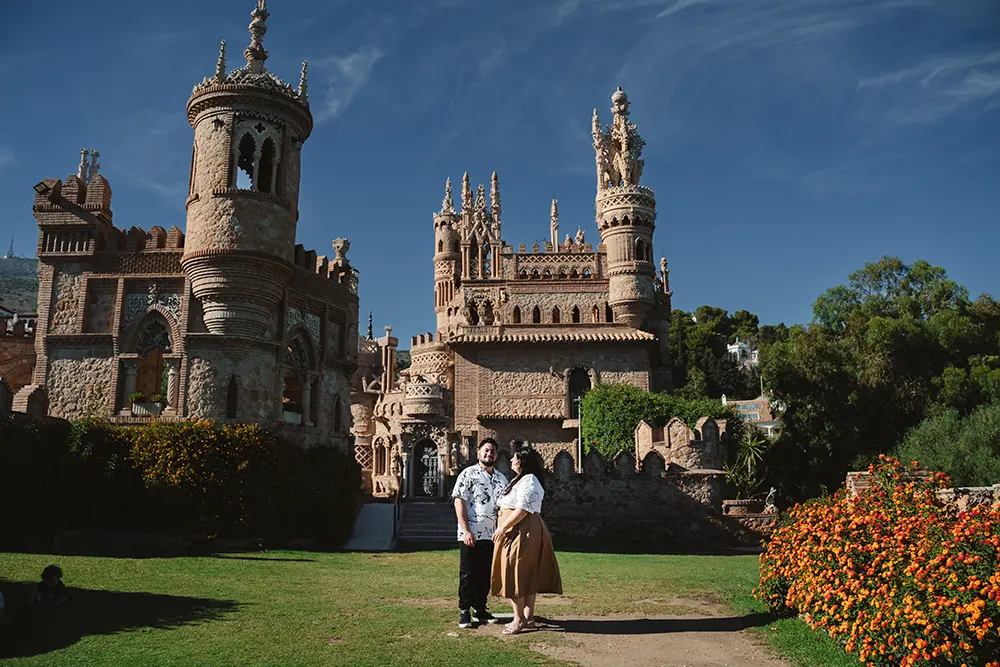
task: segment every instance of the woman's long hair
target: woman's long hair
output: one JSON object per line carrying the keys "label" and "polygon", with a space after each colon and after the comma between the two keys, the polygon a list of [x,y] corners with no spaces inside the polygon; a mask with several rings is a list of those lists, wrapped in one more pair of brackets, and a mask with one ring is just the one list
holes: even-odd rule
{"label": "woman's long hair", "polygon": [[544,489],[544,464],[540,455],[537,451],[526,447],[522,447],[516,451],[513,458],[519,462],[520,471],[513,479],[504,490],[502,495],[507,495],[522,478],[529,474],[534,474]]}

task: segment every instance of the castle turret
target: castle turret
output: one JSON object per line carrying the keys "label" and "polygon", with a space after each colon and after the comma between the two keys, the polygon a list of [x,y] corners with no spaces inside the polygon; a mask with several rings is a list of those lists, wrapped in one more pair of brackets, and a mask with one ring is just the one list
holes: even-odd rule
{"label": "castle turret", "polygon": [[447,331],[449,323],[447,311],[459,284],[461,267],[460,238],[458,227],[461,218],[454,208],[450,177],[446,182],[446,190],[440,211],[434,215],[435,251],[434,257],[435,273],[435,309],[439,331]]}
{"label": "castle turret", "polygon": [[183,267],[204,313],[205,324],[211,333],[233,336],[263,337],[290,278],[294,261],[301,146],[311,132],[313,121],[306,96],[305,67],[297,91],[264,68],[268,54],[261,44],[269,14],[264,0],[258,0],[250,25],[251,42],[244,52],[246,64],[226,74],[224,41],[214,76],[195,86],[187,105],[188,119],[195,132],[187,211],[187,231]]}
{"label": "castle turret", "polygon": [[620,87],[612,96],[613,123],[602,129],[596,108],[593,117],[593,134],[598,181],[595,203],[597,225],[606,249],[608,265],[610,304],[616,321],[637,328],[643,327],[655,303],[654,290],[655,269],[653,264],[652,237],[655,225],[655,195],[651,189],[639,185],[644,163],[641,155],[644,144],[636,126],[628,120],[630,102]]}

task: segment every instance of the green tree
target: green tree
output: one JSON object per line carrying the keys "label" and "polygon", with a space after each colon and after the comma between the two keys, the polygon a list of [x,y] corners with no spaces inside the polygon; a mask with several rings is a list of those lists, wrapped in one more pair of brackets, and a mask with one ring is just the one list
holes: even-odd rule
{"label": "green tree", "polygon": [[895,454],[902,461],[916,461],[922,466],[947,473],[957,486],[986,486],[1000,483],[1000,402],[991,402],[977,408],[964,417],[956,409],[937,409],[917,426],[908,432]]}
{"label": "green tree", "polygon": [[847,470],[864,466],[878,454],[890,451],[908,430],[922,421],[932,406],[940,404],[965,412],[982,403],[1000,383],[1000,375],[990,359],[998,353],[996,332],[1000,319],[1000,310],[989,296],[970,303],[967,290],[948,278],[944,270],[921,260],[908,266],[897,258],[886,257],[851,274],[848,285],[831,288],[816,300],[812,325],[792,328],[785,339],[766,346],[763,356],[762,373],[773,398],[784,407],[782,438],[768,451],[769,468],[792,496],[809,496],[840,485]]}

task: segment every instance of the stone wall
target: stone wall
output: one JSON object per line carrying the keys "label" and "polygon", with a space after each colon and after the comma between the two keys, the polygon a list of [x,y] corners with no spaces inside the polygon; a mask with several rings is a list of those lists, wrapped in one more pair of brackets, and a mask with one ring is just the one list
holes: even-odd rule
{"label": "stone wall", "polygon": [[759,537],[746,530],[742,523],[722,516],[721,510],[724,476],[720,471],[692,471],[671,473],[652,465],[637,473],[632,455],[624,453],[614,460],[614,472],[607,472],[603,461],[595,451],[586,457],[583,474],[574,473],[570,452],[563,452],[556,457],[554,473],[547,475],[542,514],[553,535],[557,537],[585,538],[681,551],[720,549],[735,545],[759,543]]}
{"label": "stone wall", "polygon": [[78,419],[91,414],[111,414],[115,393],[112,381],[114,362],[111,347],[103,348],[60,348],[49,356],[48,378],[46,385],[48,389],[48,416],[66,419]]}

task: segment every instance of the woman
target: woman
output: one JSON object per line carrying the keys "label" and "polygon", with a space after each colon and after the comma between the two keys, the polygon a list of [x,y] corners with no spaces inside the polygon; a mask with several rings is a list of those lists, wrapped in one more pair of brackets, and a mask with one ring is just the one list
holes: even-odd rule
{"label": "woman", "polygon": [[492,594],[510,599],[514,615],[513,621],[504,628],[503,635],[517,634],[528,628],[535,627],[534,609],[536,593],[562,593],[561,577],[549,533],[539,514],[544,493],[541,481],[544,471],[540,455],[525,447],[516,452],[510,465],[516,475],[504,491],[498,503],[499,511],[498,526],[493,538],[495,545],[492,568]]}

